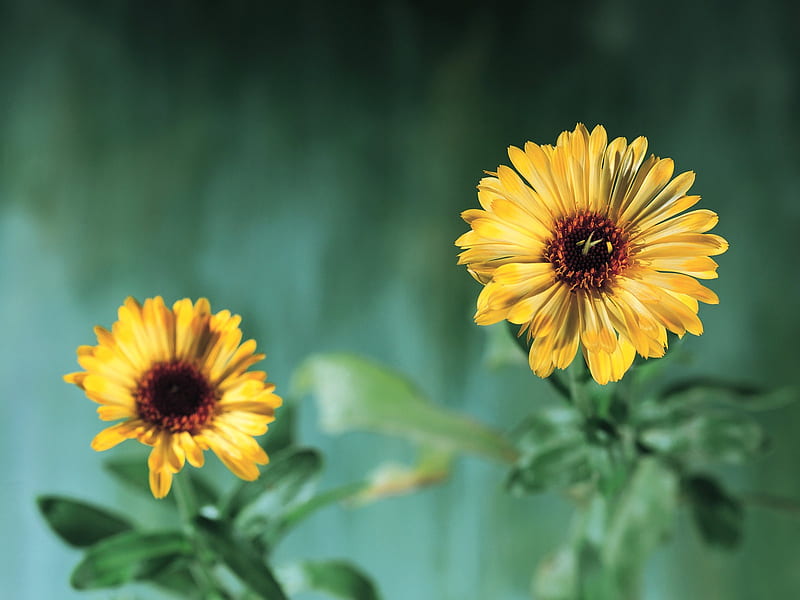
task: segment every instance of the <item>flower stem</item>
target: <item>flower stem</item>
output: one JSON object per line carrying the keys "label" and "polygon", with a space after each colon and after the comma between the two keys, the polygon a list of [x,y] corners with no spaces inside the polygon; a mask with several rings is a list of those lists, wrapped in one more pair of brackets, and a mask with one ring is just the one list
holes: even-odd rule
{"label": "flower stem", "polygon": [[570,389],[568,385],[564,382],[561,375],[557,371],[553,371],[550,376],[546,378],[546,379],[560,395],[570,402],[572,398]]}
{"label": "flower stem", "polygon": [[299,522],[318,510],[328,505],[355,497],[361,492],[368,488],[368,482],[356,482],[328,490],[312,498],[290,510],[283,518],[281,524],[280,533],[287,531]]}
{"label": "flower stem", "polygon": [[188,566],[203,598],[211,600],[226,600],[228,596],[216,581],[212,573],[214,560],[200,537],[195,522],[198,512],[196,497],[188,472],[178,473],[173,480],[173,487],[177,506],[183,530],[194,546],[195,550],[195,559]]}
{"label": "flower stem", "polygon": [[584,381],[582,381],[581,365],[573,363],[567,370],[569,384],[570,396],[572,403],[580,412],[586,418],[590,417],[593,412],[590,399],[586,393]]}
{"label": "flower stem", "polygon": [[197,514],[197,503],[193,487],[187,472],[177,474],[173,479],[173,489],[182,525],[187,534],[192,534],[194,531],[194,518]]}

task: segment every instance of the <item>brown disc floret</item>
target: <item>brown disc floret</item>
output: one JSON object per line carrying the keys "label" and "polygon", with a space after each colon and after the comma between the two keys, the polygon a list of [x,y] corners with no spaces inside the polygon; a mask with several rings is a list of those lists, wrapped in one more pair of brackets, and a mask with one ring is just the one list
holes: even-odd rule
{"label": "brown disc floret", "polygon": [[628,238],[623,230],[607,217],[593,212],[583,211],[576,214],[558,219],[555,223],[553,236],[545,245],[545,258],[552,263],[557,279],[568,285],[573,292],[579,289],[601,291],[605,290],[614,277],[622,273],[630,263]]}

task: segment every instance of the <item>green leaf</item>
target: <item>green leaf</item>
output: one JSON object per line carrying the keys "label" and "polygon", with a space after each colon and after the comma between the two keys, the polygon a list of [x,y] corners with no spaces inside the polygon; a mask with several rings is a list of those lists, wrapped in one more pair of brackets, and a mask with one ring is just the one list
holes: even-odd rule
{"label": "green leaf", "polygon": [[416,463],[410,466],[403,464],[388,461],[381,464],[371,472],[355,499],[356,503],[367,503],[388,496],[409,493],[423,486],[439,482],[449,477],[453,462],[453,454],[449,451],[430,446],[421,446]]}
{"label": "green leaf", "polygon": [[534,597],[540,600],[578,600],[578,560],[576,552],[572,547],[565,547],[546,558],[538,565],[533,584]]}
{"label": "green leaf", "polygon": [[764,448],[765,441],[763,431],[759,424],[744,414],[701,415],[688,416],[662,426],[648,428],[641,432],[639,439],[649,450],[693,460],[710,461],[740,462]]}
{"label": "green leaf", "polygon": [[524,460],[511,470],[506,484],[510,492],[516,494],[535,493],[547,490],[564,488],[586,480],[591,477],[591,471],[587,443],[583,440],[576,440],[574,443],[548,449]]}
{"label": "green leaf", "polygon": [[[227,518],[236,518],[247,508],[247,513],[277,514],[306,498],[322,468],[322,457],[316,450],[308,448],[289,448],[273,456],[270,463],[263,469],[258,480],[251,482],[242,482],[235,490],[221,513]],[[243,520],[247,520],[247,515],[242,515]]]}
{"label": "green leaf", "polygon": [[175,594],[179,597],[188,597],[187,592],[198,586],[190,570],[190,559],[181,557],[177,558],[166,557],[165,562],[161,569],[154,570],[153,572],[140,577],[138,579],[147,581],[165,590],[167,590]]}
{"label": "green leaf", "polygon": [[547,489],[566,487],[591,477],[590,447],[586,439],[580,418],[576,411],[564,408],[545,409],[526,419],[513,435],[520,452],[520,457],[508,476],[507,485],[510,491],[517,494],[541,492]]}
{"label": "green leaf", "polygon": [[487,427],[456,413],[432,404],[405,378],[392,370],[355,356],[342,354],[314,355],[300,367],[295,375],[294,388],[297,393],[311,392],[317,400],[322,428],[331,433],[340,433],[353,430],[373,431],[403,437],[417,443],[430,444],[450,451],[475,453],[502,461],[514,461],[516,454],[513,447],[499,434]]}
{"label": "green leaf", "polygon": [[741,503],[727,492],[717,480],[711,477],[703,475],[693,475],[684,480],[683,485],[685,493],[690,503],[694,520],[703,538],[711,545],[730,549],[735,547],[741,542],[743,522],[743,508]]}
{"label": "green leaf", "polygon": [[199,531],[205,537],[208,544],[239,579],[253,591],[261,595],[264,600],[288,600],[267,564],[259,558],[258,549],[245,540],[234,538],[231,531],[226,527],[225,522],[214,520],[199,516],[194,520]]}
{"label": "green leaf", "polygon": [[564,441],[570,441],[577,437],[582,437],[582,419],[578,412],[571,408],[563,407],[551,407],[542,409],[536,413],[525,418],[514,430],[510,436],[514,443],[522,454],[530,454],[538,452],[549,447],[557,446]]}
{"label": "green leaf", "polygon": [[344,561],[306,561],[283,566],[278,571],[279,578],[291,595],[307,591],[316,591],[345,600],[379,600],[380,596],[374,584],[366,575],[353,565]]}
{"label": "green leaf", "polygon": [[148,579],[167,566],[171,560],[191,555],[193,551],[192,545],[181,532],[168,532],[146,533],[135,531],[127,531],[105,539],[92,546],[86,553],[83,559],[76,567],[71,576],[71,585],[77,589],[93,589],[115,587],[136,579]]}
{"label": "green leaf", "polygon": [[677,505],[678,482],[675,473],[655,458],[645,458],[639,461],[628,485],[622,492],[610,519],[602,551],[603,563],[618,573],[620,580],[625,581],[637,573],[642,563],[668,534]]}
{"label": "green leaf", "polygon": [[[104,462],[104,467],[119,481],[130,488],[148,496],[152,495],[149,483],[149,474],[146,457],[115,457]],[[199,506],[215,505],[218,500],[218,493],[202,476],[189,470],[184,474],[189,477]],[[160,501],[174,505],[176,500],[173,493]]]}
{"label": "green leaf", "polygon": [[578,580],[580,591],[578,598],[582,600],[616,600],[635,597],[634,594],[626,593],[622,591],[626,585],[630,586],[634,582],[621,580],[612,569],[608,569],[603,563],[601,553],[595,545],[585,541],[580,547],[578,555],[578,567],[579,575]]}
{"label": "green leaf", "polygon": [[58,536],[67,543],[76,547],[85,547],[90,546],[101,540],[125,531],[132,529],[131,523],[123,518],[98,507],[93,506],[78,500],[51,495],[37,497],[37,506],[49,525]]}
{"label": "green leaf", "polygon": [[615,571],[604,564],[601,549],[606,533],[609,503],[599,494],[595,494],[589,502],[580,504],[574,514],[570,528],[568,544],[539,564],[534,581],[534,595],[537,600],[617,600],[636,597],[632,594],[623,592],[625,582],[621,581]]}
{"label": "green leaf", "polygon": [[795,388],[791,387],[769,390],[751,384],[727,381],[710,377],[697,377],[674,383],[663,390],[659,395],[662,401],[674,404],[679,403],[683,406],[696,406],[704,404],[721,404],[753,411],[771,410],[787,406],[800,399],[800,392]]}

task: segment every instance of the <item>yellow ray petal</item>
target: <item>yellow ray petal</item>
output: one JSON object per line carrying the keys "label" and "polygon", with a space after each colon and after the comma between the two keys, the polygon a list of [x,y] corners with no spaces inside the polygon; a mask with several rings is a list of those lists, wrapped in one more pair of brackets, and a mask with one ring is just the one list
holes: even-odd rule
{"label": "yellow ray petal", "polygon": [[155,471],[151,469],[149,475],[149,480],[151,491],[154,497],[158,499],[163,498],[169,493],[172,481],[172,473],[166,470]]}
{"label": "yellow ray petal", "polygon": [[126,421],[107,428],[97,434],[91,442],[92,449],[96,451],[103,451],[109,449],[126,440],[136,436],[136,430],[139,423],[135,421]]}
{"label": "yellow ray petal", "polygon": [[181,432],[176,436],[181,445],[187,461],[194,467],[202,467],[204,463],[204,456],[203,451],[197,443],[193,436],[188,432]]}

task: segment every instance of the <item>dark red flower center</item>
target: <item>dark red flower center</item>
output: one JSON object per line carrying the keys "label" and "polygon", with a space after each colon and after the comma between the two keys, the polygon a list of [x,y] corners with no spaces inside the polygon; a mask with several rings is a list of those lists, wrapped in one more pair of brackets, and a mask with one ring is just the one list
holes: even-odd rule
{"label": "dark red flower center", "polygon": [[572,292],[578,289],[591,290],[604,290],[615,276],[623,272],[630,264],[628,240],[623,230],[607,217],[591,212],[580,213],[559,219],[555,224],[553,237],[545,244],[545,256],[553,265],[557,279],[569,285]]}
{"label": "dark red flower center", "polygon": [[208,381],[194,366],[178,361],[154,364],[142,380],[137,391],[136,397],[138,412],[142,419],[163,429],[173,432],[193,431],[206,423],[213,411],[216,401],[215,393]]}

